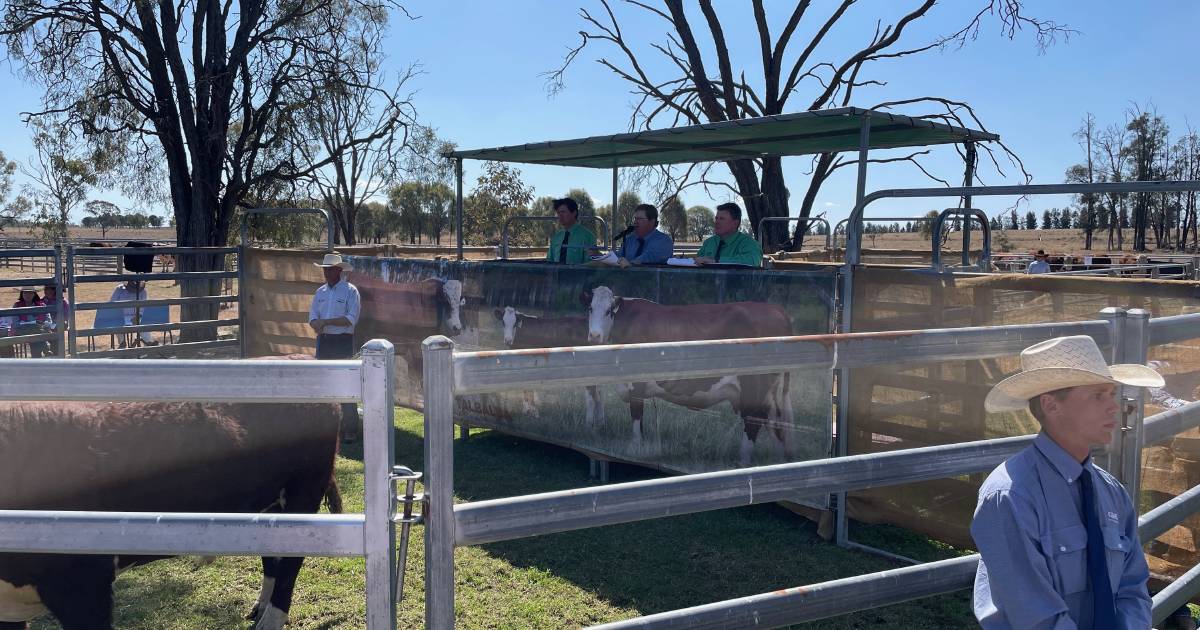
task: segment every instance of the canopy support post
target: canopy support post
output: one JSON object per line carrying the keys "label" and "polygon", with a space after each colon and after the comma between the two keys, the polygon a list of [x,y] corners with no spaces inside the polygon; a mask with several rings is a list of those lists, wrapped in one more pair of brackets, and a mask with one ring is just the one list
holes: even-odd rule
{"label": "canopy support post", "polygon": [[[976,161],[976,149],[973,141],[964,142],[965,158],[964,188],[973,186],[973,177]],[[962,226],[963,234],[962,241],[963,245],[962,262],[963,267],[970,267],[970,249],[972,221],[970,212],[964,213]],[[972,209],[972,198],[969,194],[963,197],[963,209]],[[987,273],[988,269],[980,269],[980,270]]]}
{"label": "canopy support post", "polygon": [[[852,219],[847,226],[847,246],[842,275],[841,303],[838,313],[841,332],[850,332],[854,265],[860,261],[850,259],[849,252],[859,248],[863,223],[852,215]],[[836,430],[835,455],[841,457],[848,455],[848,414],[850,369],[842,368],[837,371]],[[856,196],[856,207],[863,202],[865,194],[871,123],[870,111],[862,115],[860,131]],[[835,495],[835,544],[844,547],[849,546],[847,493],[842,492]]]}
{"label": "canopy support post", "polygon": [[462,261],[464,257],[463,218],[463,159],[460,157],[455,159],[456,195],[455,216],[456,226],[457,260]]}
{"label": "canopy support post", "polygon": [[[612,169],[612,204],[610,210],[610,224],[613,230],[619,229],[624,230],[624,225],[618,226],[617,222],[618,202],[618,180],[619,168],[614,165]],[[605,245],[612,246],[611,242]]]}

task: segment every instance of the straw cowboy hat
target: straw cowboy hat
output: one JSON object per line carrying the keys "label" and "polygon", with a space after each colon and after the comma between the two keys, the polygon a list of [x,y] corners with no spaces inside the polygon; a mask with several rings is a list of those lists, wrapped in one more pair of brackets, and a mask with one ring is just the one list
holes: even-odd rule
{"label": "straw cowboy hat", "polygon": [[322,268],[339,267],[344,270],[348,270],[351,269],[351,265],[343,260],[341,254],[334,252],[323,255],[325,256],[321,263],[312,263],[315,265]]}
{"label": "straw cowboy hat", "polygon": [[1048,340],[1026,348],[1021,354],[1021,371],[997,384],[988,394],[985,400],[985,409],[990,413],[1025,410],[1029,400],[1039,395],[1070,387],[1101,384],[1121,384],[1139,387],[1162,387],[1165,381],[1156,371],[1143,365],[1129,364],[1108,365],[1095,341],[1090,336],[1068,336]]}

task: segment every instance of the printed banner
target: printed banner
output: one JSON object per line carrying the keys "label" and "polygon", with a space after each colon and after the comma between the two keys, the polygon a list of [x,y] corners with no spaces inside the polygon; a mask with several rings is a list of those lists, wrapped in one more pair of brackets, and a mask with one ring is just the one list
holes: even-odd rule
{"label": "printed banner", "polygon": [[[578,346],[591,344],[662,342],[825,333],[831,329],[834,272],[812,272],[654,267],[622,269],[523,262],[462,262],[353,257],[350,281],[358,287],[363,301],[358,341],[382,336],[397,345],[397,404],[421,406],[421,340],[440,333],[453,339],[458,350]],[[575,449],[597,458],[631,462],[677,472],[697,472],[829,457],[832,419],[830,369],[820,368],[785,373],[564,388],[458,397],[456,420]]]}

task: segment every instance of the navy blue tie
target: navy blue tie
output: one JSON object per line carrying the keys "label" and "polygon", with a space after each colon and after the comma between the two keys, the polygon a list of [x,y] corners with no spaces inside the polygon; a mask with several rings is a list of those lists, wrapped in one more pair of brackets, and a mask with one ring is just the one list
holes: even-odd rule
{"label": "navy blue tie", "polygon": [[645,239],[640,236],[637,240],[637,247],[634,256],[635,258],[641,256],[644,248],[645,243]]}
{"label": "navy blue tie", "polygon": [[1117,624],[1114,595],[1112,591],[1107,566],[1106,549],[1095,499],[1091,470],[1085,466],[1079,478],[1082,492],[1082,505],[1087,533],[1087,565],[1093,599],[1093,628],[1116,628]]}
{"label": "navy blue tie", "polygon": [[723,240],[719,238],[717,247],[716,252],[714,256],[714,261],[719,263],[722,249],[724,244]]}

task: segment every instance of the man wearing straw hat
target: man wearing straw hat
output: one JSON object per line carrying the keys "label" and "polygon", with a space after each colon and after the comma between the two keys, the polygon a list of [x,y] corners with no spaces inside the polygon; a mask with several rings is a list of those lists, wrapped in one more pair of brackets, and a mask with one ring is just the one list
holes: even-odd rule
{"label": "man wearing straw hat", "polygon": [[1042,424],[1034,443],[995,469],[981,487],[971,533],[981,554],[974,587],[974,612],[984,629],[1041,628],[1148,629],[1151,625],[1151,601],[1147,588],[1148,570],[1137,532],[1137,513],[1126,491],[1113,476],[1093,464],[1090,449],[1111,442],[1119,411],[1116,395],[1118,386],[1161,387],[1165,381],[1154,371],[1142,365],[1107,365],[1093,338],[1073,335],[1037,343],[1021,352],[1021,371],[996,385],[984,400],[988,413],[1028,411]]}
{"label": "man wearing straw hat", "polygon": [[[325,255],[322,263],[313,263],[322,269],[325,281],[316,291],[309,311],[309,325],[316,333],[316,359],[352,359],[355,352],[354,331],[360,312],[360,299],[358,289],[343,277],[343,271],[349,269],[350,265],[343,261],[339,253],[334,252]],[[358,440],[359,428],[357,406],[353,403],[343,403],[342,408],[342,439],[351,442]]]}

